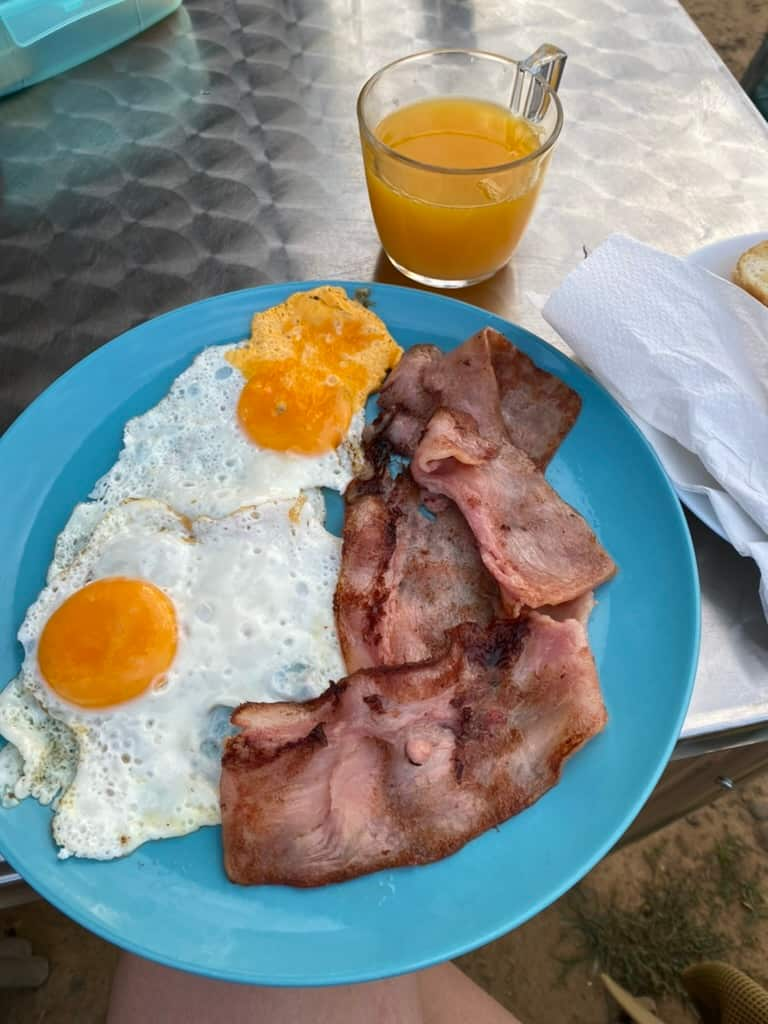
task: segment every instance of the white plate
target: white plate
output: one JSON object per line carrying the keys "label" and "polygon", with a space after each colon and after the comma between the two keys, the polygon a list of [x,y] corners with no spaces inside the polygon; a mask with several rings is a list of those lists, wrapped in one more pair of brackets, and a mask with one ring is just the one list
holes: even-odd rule
{"label": "white plate", "polygon": [[768,230],[760,232],[738,236],[713,243],[703,247],[690,254],[686,259],[690,262],[702,267],[718,276],[731,281],[739,258],[743,252],[762,241],[768,240]]}
{"label": "white plate", "polygon": [[[696,250],[687,257],[687,261],[695,264],[726,280],[731,281],[739,258],[743,252],[760,242],[768,239],[768,230],[760,232],[738,236],[713,243]],[[720,536],[728,540],[726,533],[711,503],[706,495],[696,491],[674,486],[681,500],[695,515]],[[661,441],[650,438],[662,457],[664,444],[676,443],[660,434]],[[692,462],[698,463],[703,479],[709,476],[704,468],[695,457],[691,456]]]}

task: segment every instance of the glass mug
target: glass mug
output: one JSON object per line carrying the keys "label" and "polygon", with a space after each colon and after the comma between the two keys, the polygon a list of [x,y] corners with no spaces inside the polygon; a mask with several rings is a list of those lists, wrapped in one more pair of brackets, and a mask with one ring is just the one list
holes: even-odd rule
{"label": "glass mug", "polygon": [[475,50],[441,49],[408,56],[385,67],[371,77],[359,94],[357,109],[366,179],[373,217],[385,253],[399,271],[420,283],[443,288],[463,287],[489,278],[508,262],[530,218],[563,121],[562,108],[556,92],[567,55],[548,43],[522,62]]}

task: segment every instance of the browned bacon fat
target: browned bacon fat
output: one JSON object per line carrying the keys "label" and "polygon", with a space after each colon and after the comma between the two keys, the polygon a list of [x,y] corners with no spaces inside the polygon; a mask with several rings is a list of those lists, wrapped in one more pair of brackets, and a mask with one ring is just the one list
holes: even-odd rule
{"label": "browned bacon fat", "polygon": [[221,783],[224,856],[227,875],[235,883],[311,886],[337,882],[380,869],[431,862],[455,851],[473,837],[526,808],[558,781],[565,759],[603,728],[606,714],[583,626],[573,618],[563,622],[535,613],[510,621],[454,628],[443,655],[421,664],[359,671],[306,704],[246,704],[232,718],[243,732],[226,743]]}
{"label": "browned bacon fat", "polygon": [[401,454],[412,455],[433,413],[440,407],[471,415],[482,437],[493,442],[503,433],[540,468],[544,469],[579,415],[581,404],[579,395],[558,378],[542,370],[502,335],[491,328],[485,328],[447,355],[431,345],[416,346],[406,351],[397,368],[390,374],[378,397],[380,413],[372,432],[374,436],[384,436],[393,449]]}
{"label": "browned bacon fat", "polygon": [[430,510],[423,505],[424,496],[406,470],[393,481],[387,472],[369,481],[354,483],[347,489],[342,561],[335,597],[336,622],[347,671],[381,665],[396,665],[428,659],[445,648],[446,631],[466,621],[485,625],[502,611],[498,586],[483,564],[468,524],[452,502],[442,499]]}

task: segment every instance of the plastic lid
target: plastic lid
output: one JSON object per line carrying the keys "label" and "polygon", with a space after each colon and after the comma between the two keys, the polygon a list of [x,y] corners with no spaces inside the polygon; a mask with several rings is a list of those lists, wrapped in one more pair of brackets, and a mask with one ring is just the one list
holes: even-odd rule
{"label": "plastic lid", "polygon": [[74,22],[125,1],[123,0],[60,0],[56,2],[49,0],[0,0],[0,17],[16,45],[21,47],[28,46]]}

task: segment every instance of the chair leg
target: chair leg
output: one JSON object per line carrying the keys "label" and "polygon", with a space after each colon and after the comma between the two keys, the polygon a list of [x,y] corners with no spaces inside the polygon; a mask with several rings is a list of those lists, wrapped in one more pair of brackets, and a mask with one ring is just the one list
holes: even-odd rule
{"label": "chair leg", "polygon": [[49,965],[46,958],[32,954],[32,947],[28,940],[16,937],[0,938],[0,989],[37,988],[45,982],[49,973]]}

